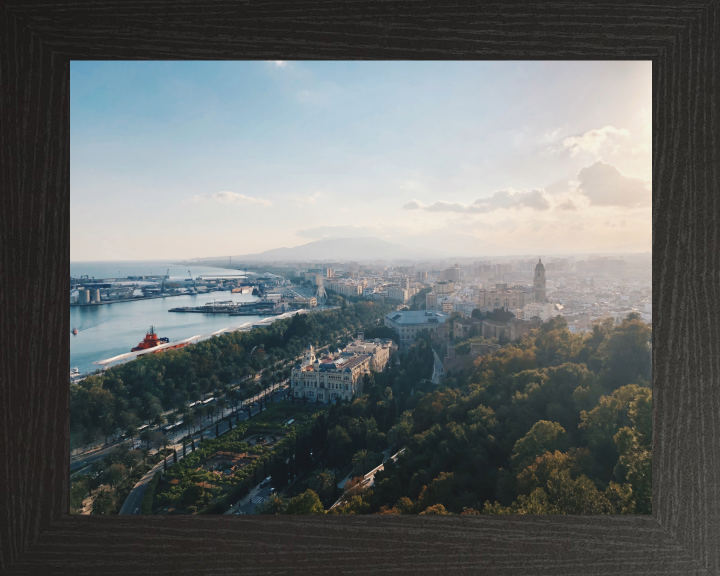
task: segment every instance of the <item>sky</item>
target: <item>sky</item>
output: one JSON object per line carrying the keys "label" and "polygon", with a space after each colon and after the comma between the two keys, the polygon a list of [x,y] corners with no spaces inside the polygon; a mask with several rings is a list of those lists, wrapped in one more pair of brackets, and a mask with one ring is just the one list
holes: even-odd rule
{"label": "sky", "polygon": [[444,246],[459,255],[596,252],[643,252],[651,250],[651,62],[315,62],[293,61],[196,62],[77,62],[71,64],[71,260],[151,260],[251,254],[332,237],[374,237],[415,248]]}

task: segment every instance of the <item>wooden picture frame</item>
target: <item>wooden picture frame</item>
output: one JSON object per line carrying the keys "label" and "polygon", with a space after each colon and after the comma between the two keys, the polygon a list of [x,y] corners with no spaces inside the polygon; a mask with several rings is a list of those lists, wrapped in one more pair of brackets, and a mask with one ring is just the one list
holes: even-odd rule
{"label": "wooden picture frame", "polygon": [[[2,205],[0,231],[2,259],[0,333],[0,571],[4,574],[269,574],[424,573],[459,574],[720,574],[720,332],[716,314],[720,257],[718,230],[720,167],[720,15],[717,0],[674,3],[658,0],[600,3],[552,2],[528,4],[461,2],[290,2],[149,0],[142,3],[110,1],[46,4],[10,0],[0,5],[0,182]],[[653,272],[655,281],[654,338],[654,483],[652,516],[368,517],[110,517],[69,515],[68,277],[70,230],[69,60],[76,59],[478,59],[653,60]]]}

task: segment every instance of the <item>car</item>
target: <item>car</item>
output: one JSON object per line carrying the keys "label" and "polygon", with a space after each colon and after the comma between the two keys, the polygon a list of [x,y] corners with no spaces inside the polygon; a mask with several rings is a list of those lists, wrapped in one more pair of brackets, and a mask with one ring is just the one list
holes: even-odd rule
{"label": "car", "polygon": [[276,493],[276,487],[275,489],[274,487],[270,489],[269,494],[272,495]]}
{"label": "car", "polygon": [[261,482],[260,487],[263,488],[269,484],[270,484],[272,478],[270,476],[266,478]]}

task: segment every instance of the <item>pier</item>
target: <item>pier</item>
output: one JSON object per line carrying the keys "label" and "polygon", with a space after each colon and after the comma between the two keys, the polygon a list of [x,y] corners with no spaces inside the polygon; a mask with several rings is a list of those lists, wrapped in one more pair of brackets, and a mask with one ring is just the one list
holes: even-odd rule
{"label": "pier", "polygon": [[264,315],[269,316],[283,313],[274,302],[263,301],[248,303],[237,303],[230,301],[208,303],[202,306],[194,307],[183,307],[173,308],[169,310],[170,312],[193,313],[216,314],[226,314],[235,316],[248,315]]}

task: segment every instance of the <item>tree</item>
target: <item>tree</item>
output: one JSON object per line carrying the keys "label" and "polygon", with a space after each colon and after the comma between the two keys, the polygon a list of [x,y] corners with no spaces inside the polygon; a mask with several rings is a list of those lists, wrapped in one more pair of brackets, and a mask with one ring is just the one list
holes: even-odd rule
{"label": "tree", "polygon": [[217,413],[217,409],[215,405],[214,404],[210,404],[207,408],[207,412],[211,419],[211,422],[214,422],[215,420],[214,418]]}
{"label": "tree", "polygon": [[513,452],[512,458],[513,466],[518,470],[522,470],[532,463],[536,458],[546,452],[550,452],[560,448],[565,430],[558,423],[541,420],[535,423],[529,432],[522,438],[516,442]]}
{"label": "tree", "polygon": [[192,484],[183,491],[181,499],[183,504],[186,506],[196,505],[204,496],[204,491],[202,487],[196,484]]}
{"label": "tree", "polygon": [[278,494],[274,494],[267,499],[264,503],[255,509],[255,514],[263,514],[267,515],[284,514],[289,502],[282,496]]}
{"label": "tree", "polygon": [[419,515],[448,515],[452,513],[446,511],[445,507],[441,504],[436,504],[431,506],[430,506],[422,512],[419,513]]}
{"label": "tree", "polygon": [[123,464],[114,464],[107,470],[107,476],[109,481],[112,486],[116,486],[129,475],[126,468]]}
{"label": "tree", "polygon": [[92,514],[105,515],[111,514],[114,510],[115,506],[113,497],[109,490],[102,490],[98,492],[93,501],[92,510]]}
{"label": "tree", "polygon": [[77,514],[82,507],[83,502],[86,496],[88,495],[90,487],[89,480],[86,476],[81,476],[71,484],[70,495],[70,507],[72,513]]}
{"label": "tree", "polygon": [[622,482],[627,482],[631,486],[634,508],[637,513],[652,514],[652,401],[651,390],[648,394],[638,394],[630,405],[629,414],[633,422],[633,427],[622,427],[614,437],[619,453],[619,458],[614,470],[615,477]]}
{"label": "tree", "polygon": [[139,450],[133,450],[126,453],[124,460],[124,464],[132,471],[137,464],[143,460],[143,453]]}
{"label": "tree", "polygon": [[308,481],[308,486],[317,493],[324,502],[327,502],[334,497],[335,488],[335,477],[331,471],[327,469],[317,469]]}
{"label": "tree", "polygon": [[160,447],[165,445],[167,441],[166,437],[163,433],[158,431],[155,431],[150,434],[149,444],[154,449],[159,451]]}
{"label": "tree", "polygon": [[126,428],[126,433],[127,437],[130,439],[132,445],[134,446],[134,438],[137,433],[138,428],[136,424],[132,423],[133,424],[129,424]]}
{"label": "tree", "polygon": [[151,432],[149,429],[145,429],[140,435],[140,438],[141,442],[145,442],[147,448],[148,447],[149,449],[151,437]]}
{"label": "tree", "polygon": [[352,458],[354,473],[359,476],[363,476],[372,466],[375,460],[374,454],[365,449],[362,449],[355,453]]}
{"label": "tree", "polygon": [[349,455],[348,453],[352,446],[352,440],[346,430],[342,426],[338,425],[327,433],[327,443],[330,447],[329,454],[330,461],[337,465],[341,465],[344,459]]}
{"label": "tree", "polygon": [[285,510],[284,514],[310,514],[314,515],[325,514],[325,510],[317,493],[312,490],[306,490],[306,491],[290,500]]}

